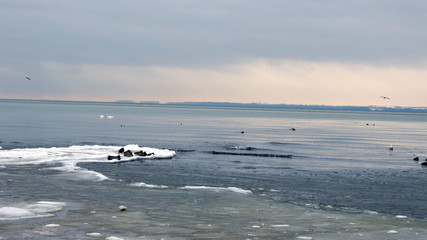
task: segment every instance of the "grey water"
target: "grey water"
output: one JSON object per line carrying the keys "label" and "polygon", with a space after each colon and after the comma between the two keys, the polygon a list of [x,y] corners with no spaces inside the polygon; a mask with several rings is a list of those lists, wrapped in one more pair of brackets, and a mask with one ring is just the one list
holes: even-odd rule
{"label": "grey water", "polygon": [[[176,154],[172,159],[135,161],[113,164],[97,162],[81,162],[77,166],[107,176],[110,180],[98,181],[77,177],[49,168],[56,163],[30,164],[7,164],[0,168],[0,207],[40,201],[64,202],[68,205],[50,216],[9,220],[0,220],[0,239],[425,239],[427,235],[427,190],[425,186],[427,170],[419,164],[427,158],[427,113],[406,113],[250,108],[68,102],[44,102],[0,100],[0,150],[50,148],[77,146],[123,146],[136,143],[140,146],[174,150]],[[100,119],[101,114],[113,115],[114,119]],[[128,206],[127,212],[117,211],[119,205]],[[419,162],[412,160],[416,155],[420,158]],[[58,227],[48,227],[54,222]],[[13,183],[5,181],[13,178]]]}

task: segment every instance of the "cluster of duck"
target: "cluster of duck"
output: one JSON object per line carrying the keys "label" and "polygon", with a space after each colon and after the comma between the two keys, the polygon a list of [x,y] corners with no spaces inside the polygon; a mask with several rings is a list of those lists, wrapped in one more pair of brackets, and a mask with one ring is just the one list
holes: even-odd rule
{"label": "cluster of duck", "polygon": [[133,152],[133,153],[129,150],[124,151],[126,150],[124,148],[120,148],[118,151],[118,154],[119,155],[115,156],[108,155],[107,159],[110,160],[115,160],[113,159],[121,160],[121,155],[123,155],[125,157],[133,157],[134,155],[144,157],[154,155],[154,153],[148,153],[144,151],[140,150],[140,151]]}
{"label": "cluster of duck", "polygon": [[[427,168],[427,158],[425,161],[421,163],[422,166],[426,166]],[[413,159],[413,160],[417,162],[420,160],[418,156]]]}

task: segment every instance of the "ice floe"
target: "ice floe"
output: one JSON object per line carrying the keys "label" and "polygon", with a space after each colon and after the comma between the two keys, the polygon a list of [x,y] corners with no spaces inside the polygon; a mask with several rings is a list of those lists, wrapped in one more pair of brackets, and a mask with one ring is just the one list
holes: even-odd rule
{"label": "ice floe", "polygon": [[108,155],[118,154],[118,149],[121,147],[115,146],[85,145],[76,145],[68,147],[34,148],[20,148],[0,151],[0,166],[15,165],[29,165],[50,164],[55,165],[59,164],[61,165],[49,168],[52,169],[64,172],[68,174],[79,173],[75,175],[78,179],[100,181],[108,179],[109,178],[99,173],[82,168],[77,166],[78,163],[87,162],[113,163],[120,162],[132,161],[140,159],[164,159],[174,157],[175,151],[165,149],[161,149],[146,147],[141,147],[135,144],[131,144],[123,147],[127,150],[136,151],[144,151],[153,154],[145,157],[136,156],[130,157],[124,157],[120,160],[107,160]]}
{"label": "ice floe", "polygon": [[63,202],[40,201],[35,203],[23,203],[13,204],[6,206],[0,208],[0,220],[14,220],[27,218],[31,218],[48,217],[55,215],[52,213],[62,210],[67,204]]}
{"label": "ice floe", "polygon": [[86,233],[87,236],[97,237],[101,237],[103,235],[100,233],[94,232],[92,233]]}
{"label": "ice floe", "polygon": [[50,228],[56,228],[61,226],[58,224],[48,224],[44,226]]}
{"label": "ice floe", "polygon": [[285,228],[291,226],[287,224],[282,224],[280,225],[273,225],[270,227],[277,228]]}
{"label": "ice floe", "polygon": [[125,239],[113,236],[109,236],[111,237],[107,237],[106,240],[123,240]]}

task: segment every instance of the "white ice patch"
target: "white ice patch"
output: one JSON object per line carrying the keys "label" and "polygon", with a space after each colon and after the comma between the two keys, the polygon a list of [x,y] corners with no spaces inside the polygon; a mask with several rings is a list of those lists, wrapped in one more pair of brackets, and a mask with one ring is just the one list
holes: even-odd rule
{"label": "white ice patch", "polygon": [[124,147],[125,150],[138,151],[142,150],[153,155],[142,157],[139,156],[127,157],[122,156],[121,160],[107,160],[108,155],[118,155],[119,146],[110,146],[90,145],[63,147],[41,148],[22,148],[0,151],[0,165],[27,165],[50,164],[61,164],[61,166],[50,168],[68,173],[77,173],[79,179],[99,181],[108,179],[107,177],[99,173],[78,167],[77,164],[83,162],[99,162],[112,163],[130,161],[141,159],[162,159],[174,157],[175,151],[164,149],[160,149],[144,147],[139,147],[138,145],[132,144]]}
{"label": "white ice patch", "polygon": [[243,194],[250,194],[253,193],[249,190],[245,190],[240,188],[234,187],[226,187],[228,188],[221,187],[217,187],[199,186],[186,186],[179,189],[203,190],[209,190],[217,192],[222,191],[230,191]]}
{"label": "white ice patch", "polygon": [[46,225],[45,226],[45,227],[52,228],[60,227],[60,225],[58,224],[48,224]]}
{"label": "white ice patch", "polygon": [[287,224],[282,224],[280,225],[273,225],[270,227],[277,228],[285,228],[291,226]]}
{"label": "white ice patch", "polygon": [[99,233],[93,232],[95,233],[86,233],[87,236],[97,237],[101,237],[102,235],[103,234]]}
{"label": "white ice patch", "polygon": [[109,236],[111,237],[107,237],[106,240],[123,240],[125,239],[113,236]]}
{"label": "white ice patch", "polygon": [[40,201],[34,204],[24,203],[16,204],[0,208],[0,220],[14,220],[26,218],[30,218],[49,217],[55,215],[52,213],[62,210],[67,204],[63,202],[58,202]]}
{"label": "white ice patch", "polygon": [[162,185],[156,185],[148,184],[141,182],[139,183],[133,183],[129,185],[137,187],[154,188],[168,188],[168,186]]}

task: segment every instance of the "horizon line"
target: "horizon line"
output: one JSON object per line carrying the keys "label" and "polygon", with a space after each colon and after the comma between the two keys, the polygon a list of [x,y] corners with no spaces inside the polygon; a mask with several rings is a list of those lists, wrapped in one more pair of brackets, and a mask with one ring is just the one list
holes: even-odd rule
{"label": "horizon line", "polygon": [[121,100],[109,101],[81,100],[41,99],[30,99],[8,98],[0,98],[1,101],[28,101],[51,102],[59,102],[92,103],[105,103],[128,104],[138,104],[161,105],[176,105],[209,106],[234,107],[238,106],[243,107],[257,107],[261,108],[266,107],[281,108],[306,109],[310,108],[321,109],[331,109],[346,110],[341,108],[347,108],[347,110],[358,110],[381,111],[389,111],[393,110],[398,111],[408,111],[412,110],[420,112],[427,112],[427,107],[419,107],[397,106],[390,106],[368,105],[359,106],[355,105],[335,105],[313,104],[302,104],[280,103],[269,103],[253,102],[249,103],[237,102],[225,102],[203,101],[186,101],[172,102],[148,101]]}

